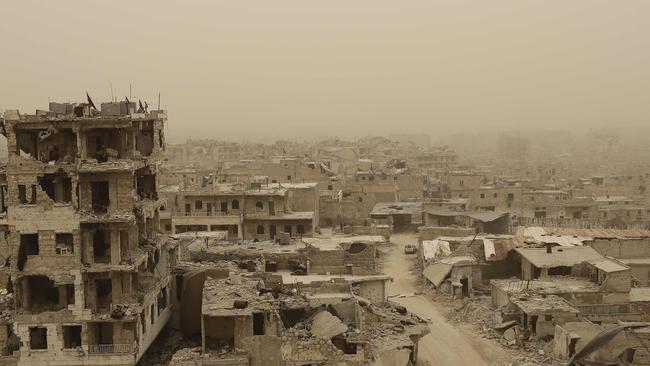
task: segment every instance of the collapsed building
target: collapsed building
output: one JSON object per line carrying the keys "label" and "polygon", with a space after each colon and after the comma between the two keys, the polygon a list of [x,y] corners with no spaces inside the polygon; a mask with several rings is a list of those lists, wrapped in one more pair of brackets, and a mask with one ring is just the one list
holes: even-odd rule
{"label": "collapsed building", "polygon": [[265,241],[241,245],[223,240],[226,235],[176,234],[189,253],[191,262],[181,262],[176,271],[179,294],[178,319],[184,333],[200,336],[200,349],[183,350],[179,356],[188,364],[225,365],[413,365],[417,358],[417,343],[429,330],[425,321],[407,312],[405,308],[389,302],[387,288],[391,278],[377,271],[377,246],[385,244],[384,237],[337,236],[329,238],[304,238],[305,242],[293,240],[288,244]]}
{"label": "collapsed building", "polygon": [[[374,304],[350,294],[347,283],[328,282],[308,287],[288,288],[284,286],[267,288],[265,282],[254,276],[232,275],[225,279],[207,279],[203,290],[202,321],[202,356],[204,365],[309,365],[313,364],[330,365],[409,365],[417,360],[417,341],[429,331],[423,320],[390,303]],[[306,293],[319,302],[305,301]],[[346,297],[333,297],[339,293]]]}
{"label": "collapsed building", "polygon": [[[224,240],[225,235],[214,235],[208,236],[186,233],[173,236],[181,238],[188,254],[185,258],[195,262],[204,262],[234,261],[241,264],[243,268],[258,264],[267,272],[272,272],[307,275],[356,276],[378,275],[378,247],[386,244],[385,238],[378,236],[337,236],[326,238],[304,238],[300,240],[292,240],[288,243],[278,243],[270,241],[253,242],[243,245]],[[382,281],[382,288],[385,288],[386,276],[378,276]],[[386,291],[382,289],[380,299],[385,299]],[[307,277],[300,277],[301,281]]]}
{"label": "collapsed building", "polygon": [[2,203],[6,218],[3,226],[9,250],[4,252],[3,271],[8,272],[7,287],[12,293],[16,308],[11,325],[6,328],[21,341],[16,349],[17,365],[94,365],[98,364],[135,365],[166,323],[171,313],[169,300],[171,268],[175,266],[177,254],[175,245],[157,233],[160,202],[157,193],[157,170],[164,143],[163,129],[167,114],[163,111],[136,111],[134,102],[103,103],[100,111],[90,104],[51,103],[48,111],[36,111],[35,115],[20,114],[17,110],[5,111],[3,129],[9,152]]}

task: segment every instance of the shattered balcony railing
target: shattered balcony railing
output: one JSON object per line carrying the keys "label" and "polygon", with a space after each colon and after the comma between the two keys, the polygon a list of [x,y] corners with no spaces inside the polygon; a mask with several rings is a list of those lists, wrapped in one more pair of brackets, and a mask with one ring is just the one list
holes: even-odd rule
{"label": "shattered balcony railing", "polygon": [[104,354],[125,353],[133,353],[133,344],[97,344],[95,345],[89,345],[89,354]]}

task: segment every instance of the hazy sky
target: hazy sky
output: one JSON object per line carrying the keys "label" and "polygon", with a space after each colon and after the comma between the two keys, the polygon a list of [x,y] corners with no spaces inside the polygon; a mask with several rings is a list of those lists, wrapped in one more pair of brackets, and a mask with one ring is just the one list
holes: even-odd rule
{"label": "hazy sky", "polygon": [[0,108],[32,112],[37,108],[46,109],[48,98],[59,101],[84,101],[86,89],[97,102],[110,100],[110,82],[119,99],[129,94],[129,83],[133,84],[133,94],[155,106],[160,91],[163,108],[169,110],[168,138],[175,140],[208,137],[241,140],[375,134],[398,132],[428,133],[434,137],[460,131],[492,128],[524,129],[542,123],[551,128],[572,126],[641,125],[650,122],[650,0],[549,0],[404,1],[384,0],[142,1],[1,1]]}

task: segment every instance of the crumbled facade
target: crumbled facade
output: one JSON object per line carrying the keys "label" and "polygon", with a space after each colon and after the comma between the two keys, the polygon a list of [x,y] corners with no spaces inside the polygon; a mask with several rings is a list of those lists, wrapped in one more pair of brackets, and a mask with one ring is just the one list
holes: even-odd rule
{"label": "crumbled facade", "polygon": [[176,248],[157,232],[160,203],[157,194],[157,170],[164,145],[164,124],[167,116],[164,111],[136,111],[134,102],[104,103],[100,112],[91,104],[51,103],[49,111],[37,111],[35,115],[25,115],[15,111],[5,111],[3,131],[8,145],[5,194],[8,255],[5,265],[12,285],[15,308],[12,331],[20,340],[17,365],[94,365],[99,363],[134,366],[169,318],[170,268],[176,264]]}

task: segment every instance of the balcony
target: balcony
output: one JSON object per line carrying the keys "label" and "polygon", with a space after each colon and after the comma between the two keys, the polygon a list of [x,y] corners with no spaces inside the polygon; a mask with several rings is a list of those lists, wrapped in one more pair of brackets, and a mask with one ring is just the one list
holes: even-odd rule
{"label": "balcony", "polygon": [[239,211],[221,212],[222,211],[212,212],[207,211],[191,212],[186,211],[184,212],[178,212],[178,215],[182,216],[195,217],[214,217],[237,216],[241,215]]}
{"label": "balcony", "polygon": [[213,212],[205,211],[189,212],[191,211],[177,211],[172,214],[172,221],[174,225],[239,225],[242,221],[242,216],[239,211],[222,212],[220,211]]}
{"label": "balcony", "polygon": [[132,344],[98,344],[94,345],[89,345],[89,354],[125,354],[132,353],[134,348]]}

